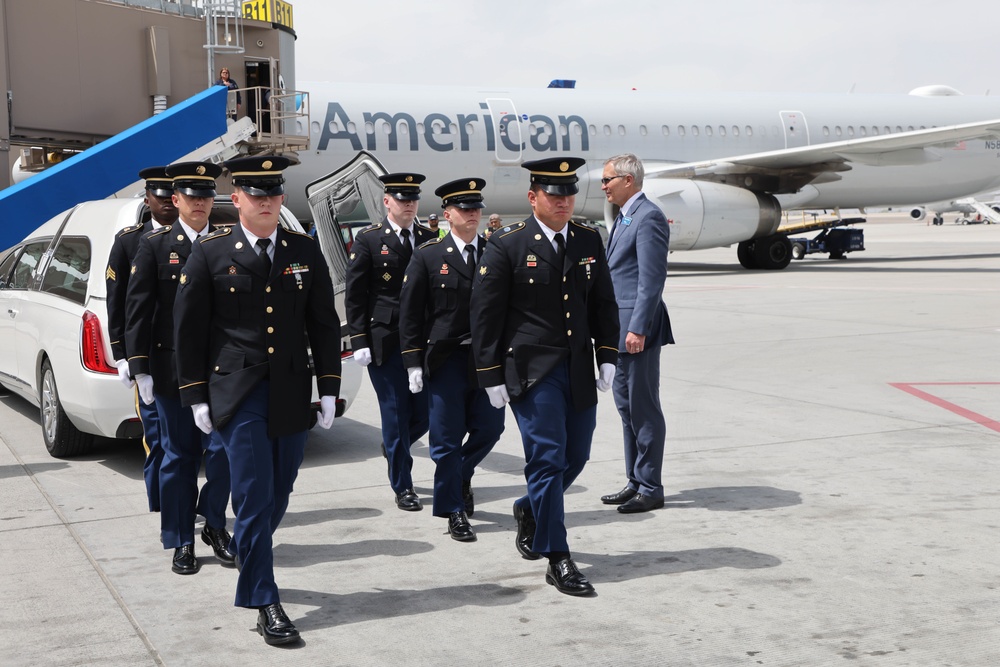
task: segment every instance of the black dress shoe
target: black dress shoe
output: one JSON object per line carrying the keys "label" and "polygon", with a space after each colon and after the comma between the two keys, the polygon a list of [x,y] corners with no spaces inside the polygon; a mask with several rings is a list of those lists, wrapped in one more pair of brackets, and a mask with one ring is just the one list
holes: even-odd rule
{"label": "black dress shoe", "polygon": [[514,517],[517,524],[517,533],[515,542],[517,550],[524,559],[535,560],[540,559],[542,555],[532,550],[536,527],[535,519],[529,510],[525,510],[515,504],[513,510]]}
{"label": "black dress shoe", "polygon": [[268,645],[279,645],[297,641],[300,636],[297,630],[285,613],[280,603],[274,603],[259,610],[256,629]]}
{"label": "black dress shoe", "polygon": [[449,533],[454,540],[465,542],[469,542],[476,541],[477,538],[469,522],[465,512],[454,512],[449,515],[448,522]]}
{"label": "black dress shoe", "polygon": [[571,558],[565,558],[554,564],[549,564],[546,575],[546,582],[565,594],[577,596],[586,596],[594,594],[595,590],[584,575],[580,573]]}
{"label": "black dress shoe", "polygon": [[405,489],[405,490],[396,494],[396,504],[399,509],[406,511],[420,511],[422,508],[422,504],[413,489]]}
{"label": "black dress shoe", "polygon": [[202,540],[207,544],[211,546],[216,556],[224,566],[235,567],[235,553],[230,549],[231,543],[231,537],[225,528],[217,529],[206,524],[201,533]]}
{"label": "black dress shoe", "polygon": [[193,544],[183,546],[175,549],[172,562],[172,571],[179,574],[185,575],[198,573],[200,565],[195,555]]}
{"label": "black dress shoe", "polygon": [[637,490],[627,486],[620,491],[614,494],[605,495],[601,497],[602,503],[612,505],[620,505],[630,500],[637,494]]}
{"label": "black dress shoe", "polygon": [[463,482],[462,490],[462,494],[465,511],[468,517],[472,517],[474,514],[475,505],[474,500],[474,495],[471,486],[471,482]]}
{"label": "black dress shoe", "polygon": [[634,497],[627,502],[618,506],[617,511],[624,514],[644,512],[665,507],[663,498],[657,499],[638,493]]}

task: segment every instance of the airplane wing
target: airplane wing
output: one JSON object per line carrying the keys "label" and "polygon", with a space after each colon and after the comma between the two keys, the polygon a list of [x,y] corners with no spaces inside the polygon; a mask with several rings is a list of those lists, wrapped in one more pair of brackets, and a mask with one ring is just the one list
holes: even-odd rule
{"label": "airplane wing", "polygon": [[841,179],[838,172],[849,171],[852,163],[876,166],[893,166],[916,165],[942,159],[927,148],[953,148],[963,141],[989,136],[1000,136],[1000,119],[962,124],[893,134],[817,144],[808,146],[679,164],[646,164],[646,177],[707,180],[773,194],[791,194],[811,183],[818,184]]}

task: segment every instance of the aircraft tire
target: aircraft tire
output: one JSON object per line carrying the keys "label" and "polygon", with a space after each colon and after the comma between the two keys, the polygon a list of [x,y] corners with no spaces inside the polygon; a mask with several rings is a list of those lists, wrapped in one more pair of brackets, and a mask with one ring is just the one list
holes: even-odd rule
{"label": "aircraft tire", "polygon": [[792,258],[792,244],[785,234],[774,234],[770,236],[754,240],[753,255],[757,268],[768,270],[782,270],[788,266]]}
{"label": "aircraft tire", "polygon": [[739,243],[737,249],[737,256],[740,263],[744,268],[752,270],[759,268],[756,262],[754,251],[754,241],[744,241]]}

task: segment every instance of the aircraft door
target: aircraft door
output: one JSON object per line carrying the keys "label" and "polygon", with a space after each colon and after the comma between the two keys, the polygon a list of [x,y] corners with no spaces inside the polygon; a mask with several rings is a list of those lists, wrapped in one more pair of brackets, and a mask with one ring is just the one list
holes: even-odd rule
{"label": "aircraft door", "polygon": [[490,112],[495,143],[495,151],[496,159],[500,162],[520,162],[523,146],[522,140],[521,121],[518,116],[512,100],[505,98],[487,98],[486,102]]}
{"label": "aircraft door", "polygon": [[803,147],[809,145],[808,129],[805,117],[800,111],[781,111],[780,113],[785,139],[785,148],[792,148]]}

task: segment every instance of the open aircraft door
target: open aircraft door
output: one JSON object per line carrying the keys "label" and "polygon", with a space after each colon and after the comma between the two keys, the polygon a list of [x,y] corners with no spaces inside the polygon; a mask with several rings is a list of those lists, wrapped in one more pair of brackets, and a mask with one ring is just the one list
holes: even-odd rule
{"label": "open aircraft door", "polygon": [[334,287],[336,306],[343,319],[345,312],[346,269],[348,258],[340,222],[363,220],[378,222],[385,216],[386,212],[383,202],[384,188],[378,177],[389,173],[373,155],[362,150],[350,161],[330,174],[308,184],[305,189],[309,206],[312,212],[316,236],[329,266]]}
{"label": "open aircraft door", "polygon": [[809,146],[808,127],[803,113],[799,111],[781,111],[780,113],[785,140],[785,145],[786,149]]}
{"label": "open aircraft door", "polygon": [[523,135],[521,124],[522,120],[518,116],[512,100],[507,98],[487,98],[486,102],[489,108],[495,137],[495,151],[496,159],[500,162],[520,162],[524,145],[522,139]]}

